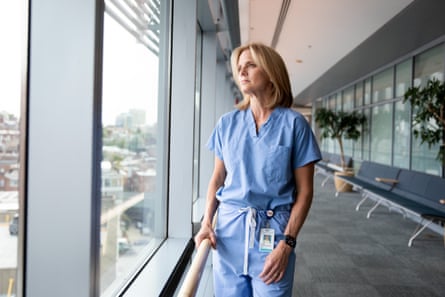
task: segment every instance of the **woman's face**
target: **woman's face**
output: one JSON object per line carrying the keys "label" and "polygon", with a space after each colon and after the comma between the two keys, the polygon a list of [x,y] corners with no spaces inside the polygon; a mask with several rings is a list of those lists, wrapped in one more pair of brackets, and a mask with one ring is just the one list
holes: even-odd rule
{"label": "woman's face", "polygon": [[254,61],[251,55],[250,50],[244,50],[241,54],[239,58],[237,67],[239,84],[242,92],[254,96],[259,96],[271,87],[271,83],[267,75]]}

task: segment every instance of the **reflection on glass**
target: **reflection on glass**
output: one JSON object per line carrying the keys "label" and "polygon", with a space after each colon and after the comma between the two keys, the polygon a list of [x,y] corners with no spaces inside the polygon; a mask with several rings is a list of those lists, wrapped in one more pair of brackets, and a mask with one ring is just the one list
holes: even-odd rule
{"label": "reflection on glass", "polygon": [[[422,53],[415,57],[414,62],[414,78],[413,85],[416,86],[421,87],[425,86],[428,80],[434,78],[443,81],[444,77],[444,70],[445,66],[444,51],[445,44],[441,44]],[[440,161],[436,159],[436,155],[439,148],[439,144],[429,147],[427,143],[421,143],[421,140],[413,136],[412,147],[412,169],[415,170],[425,172],[430,174],[439,175],[441,171],[441,165]]]}
{"label": "reflection on glass", "polygon": [[394,144],[393,165],[396,167],[405,168],[409,168],[409,157],[410,149],[409,151],[411,130],[410,121],[410,103],[403,103],[403,101],[399,101],[394,104],[395,111],[394,116]]}
{"label": "reflection on glass", "polygon": [[355,93],[355,107],[359,107],[363,105],[363,82],[360,82],[356,84]]}
{"label": "reflection on glass", "polygon": [[445,44],[443,43],[439,45],[422,53],[415,57],[414,61],[414,80],[413,85],[421,87],[426,85],[427,81],[434,78],[443,81],[444,77],[444,71],[445,61],[443,57]]}
{"label": "reflection on glass", "polygon": [[368,120],[368,122],[363,130],[362,142],[363,146],[362,155],[363,160],[370,160],[370,138],[371,134],[370,127],[370,121],[374,120],[372,119],[371,118],[371,110],[368,108],[363,110],[363,112],[365,116]]}
{"label": "reflection on glass", "polygon": [[349,111],[353,109],[354,105],[354,86],[352,86],[344,90],[343,95],[343,111]]}
{"label": "reflection on glass", "polygon": [[0,94],[0,216],[0,296],[16,296],[18,252],[19,244],[18,236],[19,226],[19,184],[20,156],[19,152],[20,138],[20,113],[21,91],[21,58],[22,26],[23,16],[21,12],[21,1],[8,1],[3,3],[0,12],[0,35],[2,39],[2,46],[0,58],[0,79],[1,83]]}
{"label": "reflection on glass", "polygon": [[394,82],[393,75],[393,69],[392,67],[375,75],[373,79],[373,102],[377,102],[393,98],[393,80]]}
{"label": "reflection on glass", "polygon": [[408,88],[411,86],[412,72],[412,59],[410,59],[397,65],[396,66],[396,97],[403,97]]}
{"label": "reflection on glass", "polygon": [[371,133],[372,136],[371,141],[371,161],[384,164],[391,165],[392,139],[392,103],[387,103],[389,104],[380,105],[372,108]]}
{"label": "reflection on glass", "polygon": [[197,25],[196,54],[196,69],[195,92],[195,98],[194,121],[194,135],[193,158],[193,202],[196,202],[199,197],[199,166],[200,144],[200,137],[201,115],[201,80],[202,66],[201,68],[202,60],[202,31],[199,25]]}
{"label": "reflection on glass", "polygon": [[157,107],[163,104],[160,100],[159,87],[161,11],[160,1],[138,1],[130,6],[127,1],[111,1],[106,3],[104,26],[102,124],[103,133],[102,138],[103,145],[101,198],[102,203],[101,218],[101,296],[114,296],[155,249],[164,237],[165,231],[164,199],[162,194],[162,178],[164,174],[159,169],[160,161],[166,153],[159,138],[160,117]]}
{"label": "reflection on glass", "polygon": [[371,78],[369,78],[365,80],[364,85],[364,105],[369,105],[371,102]]}

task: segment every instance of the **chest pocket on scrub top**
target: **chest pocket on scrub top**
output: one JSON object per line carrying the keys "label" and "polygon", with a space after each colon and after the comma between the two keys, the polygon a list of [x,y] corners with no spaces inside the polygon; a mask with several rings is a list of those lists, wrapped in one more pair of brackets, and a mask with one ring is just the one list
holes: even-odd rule
{"label": "chest pocket on scrub top", "polygon": [[269,150],[266,156],[265,165],[267,181],[271,183],[275,183],[278,182],[282,183],[286,181],[290,177],[291,171],[291,161],[290,159],[291,149],[287,147],[283,146],[274,146],[269,148]]}

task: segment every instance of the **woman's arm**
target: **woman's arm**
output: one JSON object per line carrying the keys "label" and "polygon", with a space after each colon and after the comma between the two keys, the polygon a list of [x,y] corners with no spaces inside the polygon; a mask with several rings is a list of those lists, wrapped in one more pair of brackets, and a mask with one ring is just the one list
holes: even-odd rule
{"label": "woman's arm", "polygon": [[203,239],[209,238],[212,246],[214,249],[216,246],[216,239],[213,231],[212,224],[214,215],[218,206],[218,201],[216,198],[216,193],[219,188],[223,186],[226,175],[226,172],[224,162],[217,157],[215,157],[213,173],[209,182],[208,186],[205,211],[203,219],[201,223],[201,227],[198,233],[196,234],[195,239],[196,245],[198,248]]}
{"label": "woman's arm", "polygon": [[285,230],[285,234],[297,238],[301,228],[305,221],[312,203],[313,193],[313,185],[314,167],[314,163],[310,163],[302,167],[295,169],[294,173],[297,192],[295,202],[291,210],[290,218]]}
{"label": "woman's arm", "polygon": [[[285,230],[284,234],[297,238],[301,228],[303,225],[307,216],[312,203],[313,193],[313,185],[314,163],[310,163],[294,170],[294,176],[297,190],[295,203],[292,207],[289,220]],[[266,284],[279,281],[283,278],[288,262],[289,256],[293,249],[282,240],[281,240],[272,252],[267,256],[263,270],[260,276]]]}

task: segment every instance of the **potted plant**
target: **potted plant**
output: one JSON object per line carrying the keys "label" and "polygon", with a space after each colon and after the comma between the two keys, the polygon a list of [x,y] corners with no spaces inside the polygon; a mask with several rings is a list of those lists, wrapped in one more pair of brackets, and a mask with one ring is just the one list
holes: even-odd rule
{"label": "potted plant", "polygon": [[[331,138],[336,140],[339,146],[342,172],[335,174],[346,174],[353,175],[353,170],[347,167],[345,160],[343,143],[343,139],[347,139],[358,140],[362,133],[360,127],[366,123],[366,118],[363,114],[356,111],[347,112],[345,111],[336,111],[324,108],[318,108],[315,113],[315,121],[319,126],[321,133],[321,138]],[[336,184],[337,190],[345,189],[344,185],[341,185],[337,179]]]}
{"label": "potted plant", "polygon": [[404,102],[409,101],[414,110],[413,121],[413,133],[416,138],[420,138],[422,143],[427,143],[430,147],[437,144],[440,144],[439,150],[437,154],[436,158],[441,161],[442,167],[442,177],[445,177],[445,109],[445,83],[434,78],[434,79],[428,81],[424,87],[411,87],[404,93]]}

